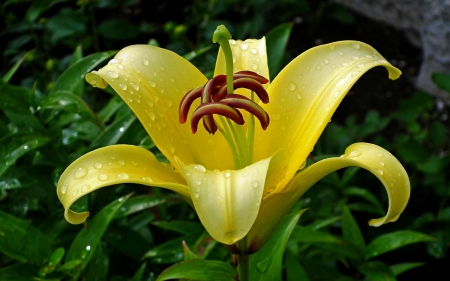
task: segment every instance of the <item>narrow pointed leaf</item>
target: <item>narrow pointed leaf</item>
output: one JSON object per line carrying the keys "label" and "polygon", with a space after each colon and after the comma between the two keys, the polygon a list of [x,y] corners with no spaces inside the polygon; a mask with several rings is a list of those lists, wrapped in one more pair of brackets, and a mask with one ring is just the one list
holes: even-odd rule
{"label": "narrow pointed leaf", "polygon": [[370,280],[373,281],[396,281],[396,279],[391,269],[385,264],[381,262],[375,261],[374,262],[370,262],[363,265],[358,269]]}
{"label": "narrow pointed leaf", "polygon": [[140,196],[135,196],[127,200],[122,207],[116,212],[115,217],[116,219],[130,215],[140,211],[144,210],[166,203],[165,197],[161,196],[151,195],[144,195]]}
{"label": "narrow pointed leaf", "polygon": [[237,273],[234,267],[227,263],[221,261],[205,260],[187,260],[174,265],[168,268],[161,273],[155,281],[161,281],[173,279],[190,279],[200,281],[208,281],[212,280],[221,281],[235,281],[237,277]]}
{"label": "narrow pointed leaf", "polygon": [[307,273],[301,264],[297,261],[293,255],[287,252],[285,254],[286,280],[289,281],[310,281],[310,279]]}
{"label": "narrow pointed leaf", "polygon": [[66,256],[65,262],[81,259],[83,270],[89,263],[100,242],[103,235],[118,209],[125,203],[129,196],[128,196],[122,197],[112,202],[95,215],[93,219],[89,221],[87,226],[82,228],[72,243]]}
{"label": "narrow pointed leaf", "polygon": [[12,258],[24,263],[28,262],[40,265],[43,265],[46,260],[51,256],[51,248],[50,241],[38,230],[27,222],[19,219],[7,213],[0,211],[0,252]]}
{"label": "narrow pointed leaf", "polygon": [[107,51],[109,52],[104,52],[92,54],[85,57],[81,59],[76,63],[70,66],[57,80],[49,93],[52,94],[61,90],[66,91],[73,92],[77,94],[81,94],[76,92],[78,85],[85,82],[84,78],[86,74],[96,68],[106,60],[114,55],[117,51]]}
{"label": "narrow pointed leaf", "polygon": [[89,148],[91,150],[97,148],[115,144],[117,144],[119,140],[125,133],[130,126],[136,121],[136,117],[133,115],[125,115],[118,119],[117,119],[110,125],[106,128],[104,133],[100,134],[91,144]]}
{"label": "narrow pointed leaf", "polygon": [[347,242],[352,244],[362,253],[364,252],[366,245],[364,239],[364,238],[358,225],[350,211],[348,207],[344,205],[343,208],[343,214],[342,225],[343,237]]}
{"label": "narrow pointed leaf", "polygon": [[196,222],[182,221],[157,221],[152,224],[158,227],[176,232],[187,235],[187,234],[194,233],[203,232],[204,230],[203,225],[202,227],[201,223]]}
{"label": "narrow pointed leaf", "polygon": [[277,75],[281,68],[285,52],[286,46],[292,30],[293,24],[291,23],[285,23],[277,26],[272,29],[267,33],[266,37],[267,41],[268,63],[272,79]]}
{"label": "narrow pointed leaf", "polygon": [[16,264],[4,267],[0,269],[0,280],[11,281],[22,281],[39,280],[37,279],[36,279],[39,268],[38,266],[32,264],[18,263]]}
{"label": "narrow pointed leaf", "polygon": [[28,55],[31,52],[27,52],[24,56],[17,61],[9,71],[5,74],[4,75],[1,79],[3,81],[7,83],[9,82],[9,81],[18,69],[24,60]]}
{"label": "narrow pointed leaf", "polygon": [[147,264],[145,261],[139,268],[136,272],[131,280],[132,281],[142,281],[143,275]]}
{"label": "narrow pointed leaf", "polygon": [[412,262],[408,263],[403,263],[392,265],[391,264],[390,268],[393,273],[395,277],[396,276],[402,273],[410,270],[417,267],[425,265],[425,263],[415,262]]}
{"label": "narrow pointed leaf", "polygon": [[251,255],[249,259],[249,269],[250,281],[264,281],[281,280],[282,264],[283,255],[285,250],[286,244],[293,230],[305,209],[304,210],[298,211],[292,214],[286,215],[279,223],[274,231],[261,249],[257,252]]}
{"label": "narrow pointed leaf", "polygon": [[437,240],[435,238],[425,234],[419,232],[407,230],[401,230],[403,231],[398,231],[387,234],[382,235],[373,240],[366,248],[365,257],[367,259],[369,259],[404,246],[415,243],[426,242],[434,242]]}

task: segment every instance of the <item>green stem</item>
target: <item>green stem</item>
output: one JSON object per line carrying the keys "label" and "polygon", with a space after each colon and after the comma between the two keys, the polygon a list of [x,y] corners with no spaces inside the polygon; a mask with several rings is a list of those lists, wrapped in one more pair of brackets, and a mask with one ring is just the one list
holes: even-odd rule
{"label": "green stem", "polygon": [[245,167],[245,163],[242,163],[242,161],[246,162],[245,161],[246,150],[244,142],[238,128],[240,126],[234,126],[230,119],[226,118],[226,120],[229,126],[234,137],[235,142],[238,149],[239,154],[241,162],[240,161],[240,166],[236,167],[238,169]]}
{"label": "green stem", "polygon": [[238,265],[239,281],[248,281],[249,279],[249,255],[244,255],[238,254],[237,257],[238,261]]}

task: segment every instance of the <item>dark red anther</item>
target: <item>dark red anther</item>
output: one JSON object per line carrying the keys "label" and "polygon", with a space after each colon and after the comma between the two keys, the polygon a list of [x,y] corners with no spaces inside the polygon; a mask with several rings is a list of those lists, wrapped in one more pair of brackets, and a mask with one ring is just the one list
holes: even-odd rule
{"label": "dark red anther", "polygon": [[195,134],[197,130],[198,123],[203,116],[216,114],[221,115],[228,118],[232,120],[239,125],[243,125],[245,122],[241,113],[237,110],[225,104],[219,103],[214,103],[210,102],[212,103],[201,104],[194,112],[192,116],[191,123],[191,129],[193,134]]}

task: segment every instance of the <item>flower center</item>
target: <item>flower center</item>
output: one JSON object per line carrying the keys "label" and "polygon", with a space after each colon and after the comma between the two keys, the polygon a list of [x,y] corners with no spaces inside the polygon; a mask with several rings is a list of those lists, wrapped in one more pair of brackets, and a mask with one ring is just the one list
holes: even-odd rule
{"label": "flower center", "polygon": [[[213,37],[213,43],[218,42],[224,52],[226,65],[226,75],[219,75],[211,79],[204,85],[191,90],[187,92],[181,101],[179,107],[179,123],[184,124],[187,120],[188,113],[193,102],[197,99],[201,100],[200,104],[194,111],[191,118],[191,128],[193,135],[197,132],[199,120],[203,118],[203,126],[210,134],[214,135],[218,130],[225,138],[231,149],[234,158],[235,168],[239,169],[247,166],[253,163],[253,149],[255,126],[254,117],[259,119],[261,126],[264,130],[268,127],[270,120],[266,111],[254,101],[254,94],[256,94],[263,103],[268,103],[269,99],[268,95],[262,84],[268,83],[268,79],[251,71],[241,71],[233,74],[232,52],[229,43],[232,34],[222,25],[215,30]],[[244,118],[240,110],[244,110],[250,113],[249,123],[246,133],[241,125],[245,123]],[[234,93],[235,90],[240,88],[251,90],[251,99]]]}

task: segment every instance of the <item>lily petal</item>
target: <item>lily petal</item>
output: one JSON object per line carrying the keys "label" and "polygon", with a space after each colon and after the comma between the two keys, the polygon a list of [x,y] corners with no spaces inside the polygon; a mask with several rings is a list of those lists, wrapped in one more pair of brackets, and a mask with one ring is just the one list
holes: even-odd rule
{"label": "lily petal", "polygon": [[57,188],[57,195],[65,209],[65,217],[67,221],[73,224],[78,224],[84,222],[90,212],[76,213],[69,209],[72,204],[81,197],[93,191],[106,186],[123,183],[134,183],[151,186],[156,186],[170,189],[178,193],[185,198],[189,200],[190,196],[188,188],[185,181],[173,168],[169,163],[160,163],[152,153],[147,150],[140,147],[128,145],[114,145],[95,150],[82,156],[73,162],[64,172],[61,176]]}
{"label": "lily petal", "polygon": [[[199,217],[202,223],[211,236],[216,240],[225,244],[232,244],[241,239],[246,235],[252,226],[258,215],[262,197],[266,184],[275,181],[278,174],[270,173],[273,178],[268,178],[270,169],[274,169],[278,168],[279,164],[285,156],[285,153],[280,151],[273,156],[255,163],[240,170],[209,171],[204,167],[200,165],[186,165],[178,161],[180,168],[186,179],[194,206]],[[277,162],[272,165],[271,160]]]}
{"label": "lily petal", "polygon": [[382,182],[386,189],[389,199],[389,207],[387,213],[383,218],[373,219],[369,221],[369,225],[374,226],[379,226],[386,223],[396,221],[406,206],[410,195],[410,184],[408,176],[405,170],[399,161],[388,151],[376,145],[367,143],[356,143],[349,146],[341,157],[329,158],[317,162],[296,174],[283,193],[276,193],[267,195],[262,202],[259,215],[248,235],[245,239],[251,250],[256,251],[264,242],[268,237],[273,229],[281,218],[304,193],[315,183],[330,173],[342,168],[353,166],[361,167],[371,172]]}
{"label": "lily petal", "polygon": [[259,127],[256,128],[255,143],[255,160],[264,159],[282,147],[286,149],[291,157],[291,162],[286,174],[286,181],[279,183],[279,190],[283,188],[305,161],[310,152],[339,104],[352,86],[365,72],[376,66],[383,66],[387,68],[390,79],[397,79],[401,72],[390,64],[374,49],[365,43],[353,41],[342,41],[313,48],[300,55],[284,68],[274,80],[268,89],[270,103],[261,105],[270,116],[271,124],[264,133]]}
{"label": "lily petal", "polygon": [[[178,111],[180,102],[185,94],[190,90],[205,84],[207,80],[201,72],[190,63],[175,53],[164,49],[147,45],[134,45],[123,49],[104,68],[86,75],[86,80],[93,86],[104,88],[109,84],[123,99],[128,104],[158,147],[171,163],[176,166],[174,159],[175,155],[185,163],[201,163],[212,169],[228,169],[234,166],[231,152],[225,153],[229,148],[221,133],[209,137],[207,130],[199,130],[198,134],[192,135],[189,125],[179,123]],[[193,103],[194,108],[198,107],[199,101]],[[209,147],[208,153],[203,152]]]}
{"label": "lily petal", "polygon": [[[268,79],[270,78],[267,57],[266,44],[265,37],[258,40],[254,39],[248,39],[244,41],[238,40],[230,40],[230,45],[233,55],[233,69],[234,73],[241,71],[252,71]],[[220,48],[218,53],[214,75],[216,76],[220,74],[226,74],[226,68],[225,57],[221,48]],[[241,89],[234,91],[249,98],[250,98],[250,91]],[[262,86],[267,89],[270,82]]]}

